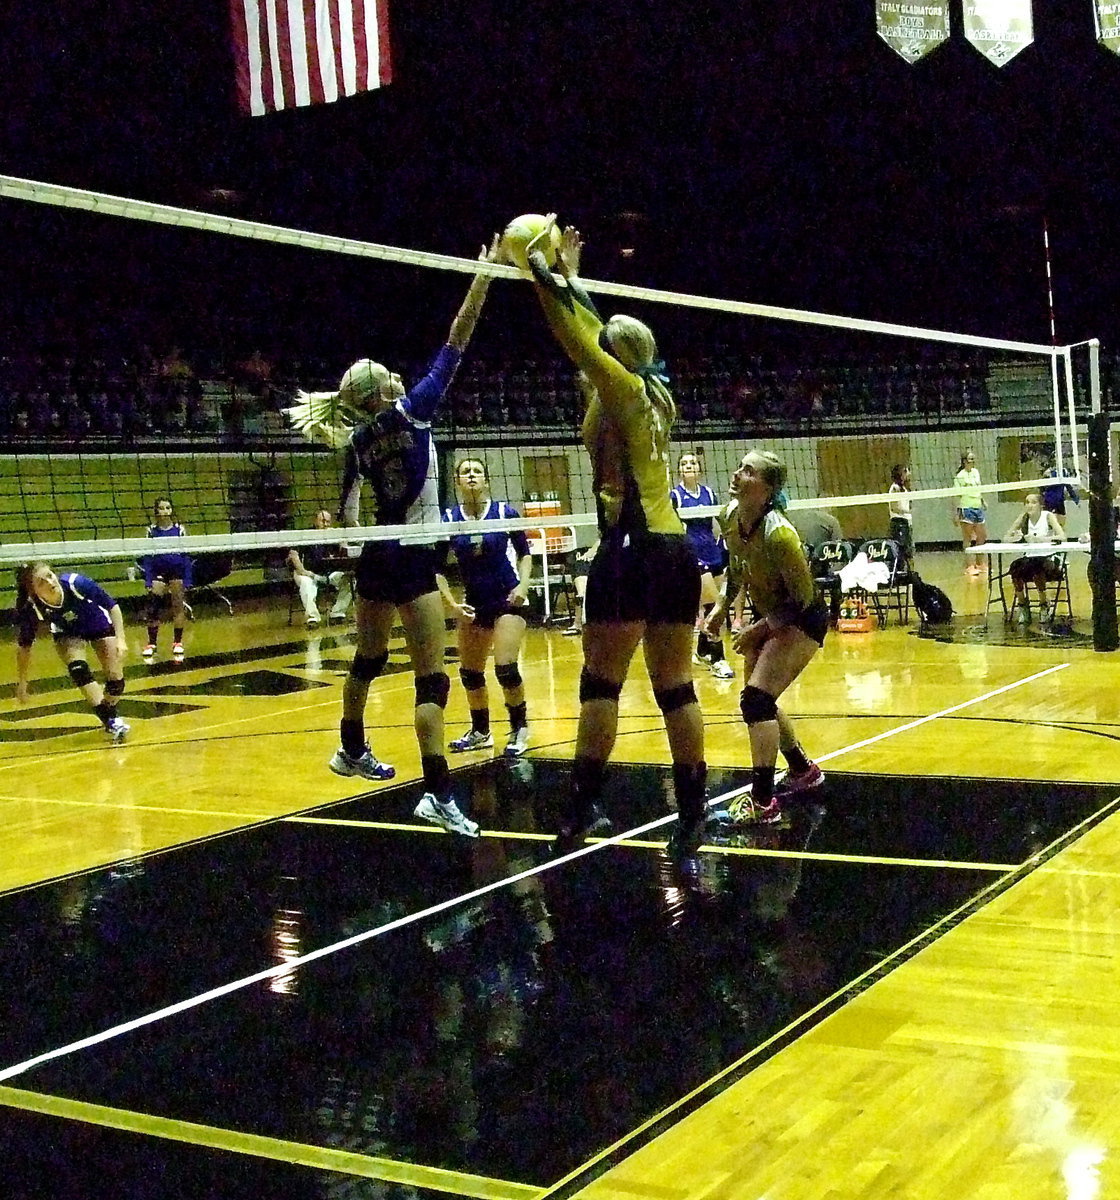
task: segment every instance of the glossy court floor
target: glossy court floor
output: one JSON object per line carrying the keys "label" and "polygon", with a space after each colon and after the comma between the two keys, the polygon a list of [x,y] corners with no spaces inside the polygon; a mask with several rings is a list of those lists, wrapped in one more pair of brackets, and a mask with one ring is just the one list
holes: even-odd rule
{"label": "glossy court floor", "polygon": [[[549,857],[547,831],[565,783],[574,727],[578,642],[531,630],[523,657],[535,749],[518,764],[476,754],[457,761],[459,794],[486,832],[473,843],[418,825],[409,673],[399,669],[377,684],[368,711],[376,752],[398,765],[398,782],[374,788],[327,773],[351,638],[347,628],[309,632],[284,625],[285,607],[244,602],[232,620],[209,611],[190,629],[187,662],[129,666],[129,745],[107,747],[40,643],[32,705],[15,708],[10,684],[0,692],[0,887],[0,1158],[11,1197],[469,1196],[533,1200],[549,1195],[681,1197],[1120,1196],[1113,1151],[1120,1128],[1120,1033],[1115,1012],[1120,864],[1117,656],[1093,653],[1081,623],[1068,634],[1008,631],[946,558],[925,571],[951,588],[960,616],[939,638],[893,624],[875,634],[835,636],[787,698],[806,743],[828,771],[827,785],[779,828],[738,835],[714,832],[694,874],[679,874],[662,850],[672,817],[660,721],[644,681],[628,684],[608,802],[617,836],[564,861]],[[738,687],[703,676],[699,680],[715,796],[748,778]],[[454,694],[448,729],[458,733],[466,709]]]}

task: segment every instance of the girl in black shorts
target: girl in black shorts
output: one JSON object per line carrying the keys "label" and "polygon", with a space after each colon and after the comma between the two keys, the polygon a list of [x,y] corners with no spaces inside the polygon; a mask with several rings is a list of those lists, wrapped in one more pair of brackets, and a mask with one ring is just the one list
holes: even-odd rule
{"label": "girl in black shorts", "polygon": [[[748,728],[752,757],[752,792],[730,806],[731,816],[745,822],[774,822],[780,819],[782,799],[820,787],[825,778],[819,766],[805,756],[789,718],[777,705],[778,698],[794,682],[822,646],[829,621],[828,611],[818,595],[798,534],[783,512],[781,496],[785,475],[784,465],[772,453],[757,451],[746,454],[731,479],[731,503],[721,519],[736,578],[743,581],[759,618],[734,637],[734,648],[744,655],[746,683],[741,696],[741,711]],[[779,748],[790,767],[784,779],[775,786],[775,764]],[[713,625],[723,621],[723,603],[711,615]]]}
{"label": "girl in black shorts", "polygon": [[[700,574],[682,523],[670,500],[669,436],[677,412],[652,331],[637,319],[616,314],[604,324],[577,276],[582,246],[578,231],[568,227],[561,236],[557,268],[565,283],[555,280],[543,254],[530,245],[529,261],[540,301],[555,336],[577,366],[587,405],[581,433],[592,461],[601,540],[588,577],[583,645],[585,661],[580,683],[580,712],[570,798],[560,823],[559,845],[571,844],[605,821],[598,804],[606,765],[616,740],[619,697],[634,653],[641,644],[655,700],[664,717],[672,760],[679,818],[672,849],[677,858],[692,856],[700,842],[706,814],[702,719],[692,681],[692,645],[700,595]],[[554,219],[542,236],[551,238]]]}
{"label": "girl in black shorts", "polygon": [[[451,547],[461,570],[465,593],[463,603],[456,602],[442,574],[436,577],[446,605],[457,618],[460,677],[467,694],[472,728],[449,744],[452,751],[459,752],[488,749],[493,746],[485,671],[487,659],[493,651],[496,678],[503,689],[511,730],[504,752],[506,757],[521,757],[528,747],[529,732],[523,682],[517,662],[526,627],[527,588],[533,565],[525,532],[497,530],[491,533],[458,533],[451,536]],[[447,523],[515,518],[521,515],[507,503],[490,498],[488,470],[481,460],[469,458],[461,460],[454,471],[461,502],[443,513]],[[516,569],[510,559],[511,549],[516,558]]]}

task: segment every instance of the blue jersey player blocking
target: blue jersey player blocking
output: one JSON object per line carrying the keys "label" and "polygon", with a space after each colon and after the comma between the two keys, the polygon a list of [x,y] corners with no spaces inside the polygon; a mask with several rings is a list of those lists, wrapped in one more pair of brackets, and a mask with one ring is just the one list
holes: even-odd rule
{"label": "blue jersey player blocking", "polygon": [[694,452],[685,452],[678,459],[679,483],[671,489],[670,496],[685,526],[687,540],[695,555],[701,574],[701,610],[699,614],[695,662],[708,665],[716,678],[729,679],[734,678],[734,671],[727,661],[721,633],[710,633],[706,627],[707,620],[720,598],[727,564],[727,550],[714,517],[689,517],[689,510],[702,507],[721,507],[712,488],[702,481],[701,458]]}
{"label": "blue jersey player blocking", "polygon": [[[451,687],[444,663],[446,634],[444,608],[436,580],[436,534],[419,531],[414,535],[365,543],[356,567],[356,653],[344,686],[339,748],[329,762],[334,773],[377,781],[394,777],[395,769],[375,758],[366,739],[364,715],[370,685],[387,666],[389,636],[399,614],[415,676],[415,726],[426,790],[415,810],[416,815],[455,833],[477,838],[479,827],[461,813],[453,795],[444,742],[444,712]],[[299,403],[289,410],[290,419],[308,435],[339,444],[338,416],[353,415],[357,422],[348,430],[341,510],[346,525],[358,525],[361,484],[369,483],[374,505],[373,524],[385,526],[439,524],[438,463],[430,425],[476,326],[490,283],[489,274],[476,274],[447,336],[424,378],[407,391],[399,374],[365,358],[349,367],[336,393],[300,394]],[[482,250],[479,261],[496,262],[498,237]]]}
{"label": "blue jersey player blocking", "polygon": [[[95,581],[75,572],[57,575],[47,563],[40,561],[22,565],[17,572],[17,671],[16,698],[21,705],[28,701],[28,676],[32,646],[42,624],[48,622],[55,647],[70,676],[114,742],[122,742],[130,728],[117,714],[117,704],[124,691],[123,659],[127,651],[123,618],[119,606]],[[92,647],[107,678],[104,687],[95,680],[85,656],[86,643]]]}
{"label": "blue jersey player blocking", "polygon": [[[503,690],[511,731],[503,754],[510,758],[522,757],[528,747],[527,707],[518,658],[526,627],[525,613],[532,561],[526,533],[496,529],[492,532],[458,532],[451,535],[450,545],[459,566],[464,588],[463,602],[456,601],[442,573],[436,579],[447,606],[456,618],[461,677],[471,715],[471,729],[449,744],[453,752],[484,750],[493,747],[485,667],[492,650],[496,677]],[[461,502],[444,512],[444,520],[453,527],[467,521],[494,521],[521,516],[505,502],[491,499],[488,470],[480,459],[466,458],[457,464],[454,475]]]}

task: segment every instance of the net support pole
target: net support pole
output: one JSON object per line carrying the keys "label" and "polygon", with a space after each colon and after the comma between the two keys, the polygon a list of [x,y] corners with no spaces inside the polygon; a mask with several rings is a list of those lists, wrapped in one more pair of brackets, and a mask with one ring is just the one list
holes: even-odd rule
{"label": "net support pole", "polygon": [[1112,496],[1109,445],[1109,424],[1107,411],[1096,411],[1090,415],[1088,423],[1088,459],[1090,536],[1089,580],[1092,593],[1093,648],[1098,651],[1115,651],[1120,645],[1115,597],[1116,535],[1116,522]]}

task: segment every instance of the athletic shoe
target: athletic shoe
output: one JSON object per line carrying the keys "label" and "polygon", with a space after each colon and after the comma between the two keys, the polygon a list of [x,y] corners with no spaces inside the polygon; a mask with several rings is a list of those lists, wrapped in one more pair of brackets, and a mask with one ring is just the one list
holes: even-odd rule
{"label": "athletic shoe", "polygon": [[331,612],[328,617],[329,624],[333,625],[346,623],[348,619],[346,613],[337,613]]}
{"label": "athletic shoe", "polygon": [[425,793],[414,810],[414,815],[424,820],[440,826],[448,832],[471,838],[477,838],[481,835],[479,825],[465,816],[458,807],[453,797],[449,796],[448,801],[440,803],[432,793]]}
{"label": "athletic shoe", "polygon": [[306,619],[306,626],[309,628],[317,628],[321,623],[321,618],[317,615],[309,615]]}
{"label": "athletic shoe", "polygon": [[492,733],[482,733],[472,729],[460,737],[453,740],[449,743],[449,747],[452,752],[459,753],[489,749],[494,745]]}
{"label": "athletic shoe", "polygon": [[783,800],[792,796],[805,793],[821,786],[825,780],[825,774],[816,763],[811,763],[804,771],[797,773],[789,772],[775,785],[775,798]]}
{"label": "athletic shoe", "polygon": [[731,679],[735,678],[735,670],[725,658],[711,664],[711,672],[714,677],[720,679]]}
{"label": "athletic shoe", "polygon": [[683,814],[679,815],[677,823],[669,837],[667,851],[672,859],[677,862],[695,857],[703,841],[707,819],[707,814],[703,812],[687,819]]}
{"label": "athletic shoe", "polygon": [[692,662],[694,665],[711,667],[711,661],[708,659],[694,652],[692,656]]}
{"label": "athletic shoe", "polygon": [[157,648],[155,644],[150,642],[145,644],[142,650],[142,657],[146,659],[151,659],[155,654]]}
{"label": "athletic shoe", "polygon": [[562,818],[553,843],[553,851],[558,854],[563,854],[575,849],[589,836],[594,835],[606,836],[612,831],[612,824],[610,819],[601,807],[596,804],[579,813],[572,813]]}
{"label": "athletic shoe", "polygon": [[1019,604],[1016,609],[1016,623],[1024,628],[1030,625],[1031,619],[1030,608],[1024,604]]}
{"label": "athletic shoe", "polygon": [[1047,626],[1051,623],[1052,617],[1052,611],[1048,603],[1042,603],[1039,608],[1039,621],[1041,626]]}
{"label": "athletic shoe", "polygon": [[563,630],[562,635],[566,637],[580,636],[582,629],[574,626],[571,626]]}
{"label": "athletic shoe", "polygon": [[106,727],[106,731],[111,737],[114,744],[122,744],[130,730],[130,726],[119,717],[115,717],[111,719]]}
{"label": "athletic shoe", "polygon": [[780,800],[776,795],[765,807],[758,807],[748,792],[734,799],[728,808],[733,824],[741,826],[748,825],[765,825],[778,823],[782,816]]}
{"label": "athletic shoe", "polygon": [[504,750],[504,756],[508,758],[519,758],[525,754],[528,748],[529,738],[529,726],[523,726],[511,733]]}
{"label": "athletic shoe", "polygon": [[174,642],[172,649],[172,655],[174,659],[181,661],[185,654],[184,648],[182,642]]}
{"label": "athletic shoe", "polygon": [[383,781],[395,777],[395,768],[376,759],[367,744],[360,756],[353,758],[340,747],[335,753],[329,763],[330,770],[339,776],[350,777],[358,776],[373,781]]}

